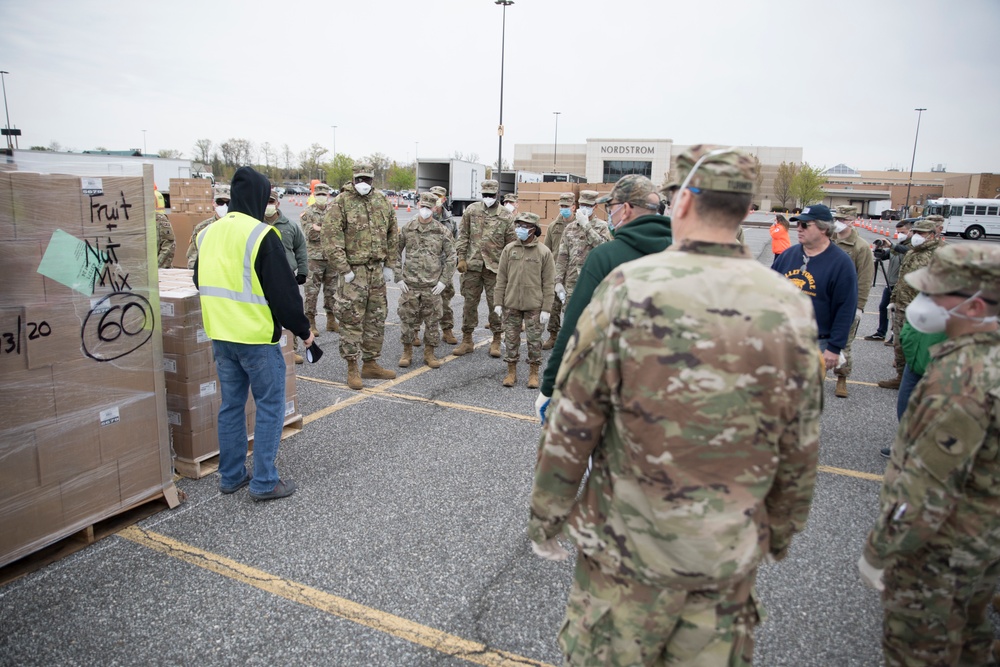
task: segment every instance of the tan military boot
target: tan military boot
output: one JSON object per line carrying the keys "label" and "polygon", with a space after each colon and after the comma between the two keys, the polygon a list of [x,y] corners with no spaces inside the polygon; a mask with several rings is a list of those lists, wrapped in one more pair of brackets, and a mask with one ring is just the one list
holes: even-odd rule
{"label": "tan military boot", "polygon": [[350,359],[347,360],[348,370],[348,386],[354,390],[360,390],[364,387],[362,381],[358,366],[357,360]]}
{"label": "tan military boot", "polygon": [[401,357],[398,363],[398,366],[404,368],[408,368],[411,364],[412,359],[413,347],[411,344],[404,344],[403,348],[403,352]]}
{"label": "tan military boot", "polygon": [[301,355],[296,352],[295,354],[294,352],[294,363],[297,364],[302,364],[304,363],[304,359]]}
{"label": "tan military boot", "polygon": [[474,352],[474,346],[471,332],[469,333],[463,333],[463,339],[461,344],[453,350],[452,354],[456,356],[461,356]]}
{"label": "tan military boot", "polygon": [[550,332],[548,338],[543,342],[542,347],[543,350],[549,350],[553,348],[558,334],[557,332]]}
{"label": "tan military boot", "polygon": [[835,396],[840,398],[844,398],[848,397],[847,381],[845,376],[838,376],[836,385]]}
{"label": "tan military boot", "polygon": [[379,365],[375,359],[364,360],[361,370],[361,377],[369,379],[393,379],[397,376],[395,372],[384,368]]}
{"label": "tan military boot", "polygon": [[316,323],[314,315],[308,316],[310,330],[314,337],[318,338],[320,334],[319,333],[318,327]]}
{"label": "tan military boot", "polygon": [[501,333],[493,333],[493,339],[490,345],[489,353],[491,357],[498,358],[501,356]]}
{"label": "tan military boot", "polygon": [[440,368],[442,364],[441,360],[437,358],[434,353],[434,347],[427,344],[424,348],[424,361],[427,366],[433,369]]}
{"label": "tan military boot", "polygon": [[508,387],[513,387],[516,383],[517,380],[516,373],[517,362],[507,362],[508,369],[507,374],[504,378],[502,382],[503,386]]}
{"label": "tan military boot", "polygon": [[901,374],[895,378],[884,380],[878,381],[878,386],[882,388],[893,389],[899,389],[901,381]]}
{"label": "tan military boot", "polygon": [[530,389],[534,389],[538,388],[540,384],[539,379],[539,364],[535,363],[529,365],[529,376],[527,386]]}
{"label": "tan military boot", "polygon": [[416,348],[422,345],[422,343],[419,334],[420,334],[420,330],[418,326],[418,328],[414,330],[414,340],[413,344]]}
{"label": "tan military boot", "polygon": [[443,342],[453,345],[457,344],[457,340],[452,330],[450,329],[442,329],[442,338]]}
{"label": "tan military boot", "polygon": [[334,315],[328,315],[326,319],[326,330],[330,332],[339,332],[340,327]]}

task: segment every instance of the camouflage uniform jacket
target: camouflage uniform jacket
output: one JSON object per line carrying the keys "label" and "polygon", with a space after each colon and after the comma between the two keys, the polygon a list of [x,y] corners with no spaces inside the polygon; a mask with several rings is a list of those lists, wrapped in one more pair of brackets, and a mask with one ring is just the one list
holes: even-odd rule
{"label": "camouflage uniform jacket", "polygon": [[554,295],[554,264],[551,251],[535,239],[529,242],[514,241],[505,247],[501,254],[494,295],[494,303],[503,307],[523,311],[540,310],[544,312],[551,312]]}
{"label": "camouflage uniform jacket", "polygon": [[325,260],[326,258],[323,252],[321,237],[321,232],[311,228],[314,224],[322,228],[325,215],[330,206],[329,202],[327,205],[321,208],[314,205],[306,208],[302,213],[300,217],[300,223],[307,242],[307,251],[308,259],[317,260]]}
{"label": "camouflage uniform jacket", "polygon": [[874,257],[869,246],[852,227],[851,234],[845,239],[836,238],[835,243],[851,257],[858,275],[858,290],[857,308],[864,310],[874,279]]}
{"label": "camouflage uniform jacket", "polygon": [[201,231],[219,219],[214,213],[213,216],[200,222],[193,228],[191,237],[186,254],[187,266],[189,269],[193,269],[198,255],[197,238]]}
{"label": "camouflage uniform jacket", "polygon": [[443,209],[441,213],[434,213],[433,218],[442,225],[450,232],[452,239],[456,239],[458,235],[458,227],[453,217]]}
{"label": "camouflage uniform jacket", "polygon": [[286,257],[293,272],[298,275],[308,276],[309,270],[305,236],[301,228],[295,225],[279,210],[277,219],[273,223],[265,220],[266,224],[273,226],[279,233],[285,252]]}
{"label": "camouflage uniform jacket", "polygon": [[560,215],[550,222],[547,227],[544,239],[545,245],[549,248],[553,255],[553,257],[557,257],[560,247],[561,240],[563,236],[565,228],[569,221]]}
{"label": "camouflage uniform jacket", "polygon": [[456,258],[453,239],[447,229],[432,219],[423,224],[418,218],[414,218],[402,228],[400,233],[397,266],[402,267],[402,277],[397,273],[396,278],[404,281],[409,287],[422,288],[434,287],[439,282],[451,284],[456,265]]}
{"label": "camouflage uniform jacket", "polygon": [[928,549],[951,554],[950,559],[956,568],[978,568],[1000,560],[1000,331],[969,334],[945,341],[931,349],[932,361],[917,386],[900,423],[880,495],[881,511],[865,547],[866,558],[877,567],[883,567],[895,558],[912,556]]}
{"label": "camouflage uniform jacket", "polygon": [[176,248],[176,243],[173,230],[168,218],[164,213],[156,212],[156,218],[158,237],[158,268],[170,268]]}
{"label": "camouflage uniform jacket", "polygon": [[572,291],[576,283],[585,260],[591,250],[601,244],[612,240],[609,228],[605,222],[591,216],[591,223],[585,230],[575,220],[566,226],[563,232],[555,262],[556,275],[555,282],[563,285],[567,291]]}
{"label": "camouflage uniform jacket", "polygon": [[341,192],[329,206],[322,226],[321,238],[324,254],[335,272],[345,274],[351,271],[352,266],[382,262],[386,268],[394,269],[397,260],[399,228],[393,208],[385,196],[374,190],[366,196],[362,196],[353,191]]}
{"label": "camouflage uniform jacket", "polygon": [[911,246],[909,251],[904,255],[900,266],[898,278],[892,294],[891,301],[896,304],[897,308],[904,310],[918,294],[917,290],[904,280],[905,275],[916,269],[926,266],[930,261],[935,250],[944,243],[939,239],[932,239],[916,247]]}
{"label": "camouflage uniform jacket", "polygon": [[506,246],[517,239],[514,230],[514,216],[497,202],[488,210],[482,202],[475,202],[467,207],[463,213],[460,224],[458,239],[456,247],[457,259],[466,261],[470,271],[482,271],[484,266],[490,271],[497,273],[500,255]]}
{"label": "camouflage uniform jacket", "polygon": [[[726,587],[749,576],[767,552],[782,559],[794,534],[804,527],[815,488],[822,386],[816,345],[817,329],[810,298],[759,263],[741,246],[688,241],[618,267],[601,283],[581,317],[561,363],[536,466],[528,533],[537,544],[566,528],[579,550],[598,562],[606,572],[652,586],[694,590]],[[593,455],[593,470],[578,501],[576,492]]]}

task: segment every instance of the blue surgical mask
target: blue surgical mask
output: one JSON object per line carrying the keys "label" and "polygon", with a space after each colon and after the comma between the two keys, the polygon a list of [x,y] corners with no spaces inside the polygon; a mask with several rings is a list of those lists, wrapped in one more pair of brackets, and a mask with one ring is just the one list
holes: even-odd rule
{"label": "blue surgical mask", "polygon": [[530,234],[529,230],[518,226],[515,230],[515,233],[518,239],[523,242],[527,240]]}
{"label": "blue surgical mask", "polygon": [[565,219],[569,219],[571,215],[571,209],[569,208],[562,208],[561,207],[560,212],[561,217]]}

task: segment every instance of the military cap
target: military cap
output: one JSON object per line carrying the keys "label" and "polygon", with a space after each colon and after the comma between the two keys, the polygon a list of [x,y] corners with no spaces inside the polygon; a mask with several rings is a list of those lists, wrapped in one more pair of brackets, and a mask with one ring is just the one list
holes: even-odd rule
{"label": "military cap", "polygon": [[935,225],[940,225],[944,223],[944,217],[940,215],[934,215],[926,216],[925,220],[926,219],[931,221],[935,223]]}
{"label": "military cap", "polygon": [[835,211],[833,214],[834,219],[845,220],[852,220],[857,217],[857,208],[854,206],[849,206],[841,205],[836,207]]}
{"label": "military cap", "polygon": [[355,178],[360,177],[369,177],[374,179],[374,169],[371,165],[367,164],[355,164],[353,168],[353,175]]}
{"label": "military cap", "polygon": [[503,198],[503,203],[517,203],[518,199],[518,195],[511,193],[507,193]]}
{"label": "military cap", "polygon": [[[700,165],[689,183],[690,187],[714,191],[750,194],[754,192],[758,170],[756,162],[751,155],[736,149],[730,149],[709,157]],[[717,148],[710,145],[701,144],[690,147],[676,158],[675,178],[661,189],[663,191],[673,191],[681,186],[693,167],[701,157]]]}
{"label": "military cap", "polygon": [[314,194],[319,194],[324,193],[328,195],[332,193],[332,187],[325,183],[315,184],[314,190]]}
{"label": "military cap", "polygon": [[592,206],[596,204],[599,194],[597,191],[589,190],[581,190],[579,198],[579,203],[582,205]]}
{"label": "military cap", "polygon": [[614,201],[620,203],[629,203],[638,207],[654,210],[659,207],[650,203],[647,199],[650,194],[656,193],[657,188],[648,177],[636,174],[630,174],[619,179],[610,193],[596,200],[598,204]]}
{"label": "military cap", "polygon": [[933,254],[928,265],[908,273],[904,278],[910,285],[921,292],[931,295],[937,295],[955,292],[968,292],[983,291],[995,296],[1000,290],[1000,246],[977,243],[955,243],[940,247]]}
{"label": "military cap", "polygon": [[432,208],[436,207],[438,204],[438,196],[432,192],[428,191],[420,194],[419,199],[418,206]]}
{"label": "military cap", "polygon": [[814,204],[804,208],[802,212],[798,215],[790,218],[790,222],[807,221],[816,221],[831,222],[833,218],[829,208],[825,205],[821,204]]}
{"label": "military cap", "polygon": [[278,191],[274,188],[271,188],[270,194],[269,196],[269,200],[273,200],[276,202],[280,201],[279,200],[279,195]]}
{"label": "military cap", "polygon": [[214,191],[214,199],[222,199],[229,200],[231,199],[230,190],[230,186],[226,185],[217,185],[213,187]]}
{"label": "military cap", "polygon": [[930,233],[935,232],[937,226],[936,222],[928,218],[919,218],[911,227],[911,231],[922,233]]}
{"label": "military cap", "polygon": [[433,194],[438,197],[445,197],[447,194],[447,189],[441,186],[434,186],[429,189],[429,192]]}
{"label": "military cap", "polygon": [[481,186],[481,190],[483,194],[497,194],[499,190],[499,184],[497,180],[490,179],[482,181]]}
{"label": "military cap", "polygon": [[520,212],[515,219],[515,224],[519,222],[529,223],[535,226],[537,231],[536,235],[541,233],[541,227],[539,222],[540,218],[537,214],[527,212]]}
{"label": "military cap", "polygon": [[576,203],[576,198],[574,193],[570,192],[560,193],[559,202],[559,206],[571,206]]}

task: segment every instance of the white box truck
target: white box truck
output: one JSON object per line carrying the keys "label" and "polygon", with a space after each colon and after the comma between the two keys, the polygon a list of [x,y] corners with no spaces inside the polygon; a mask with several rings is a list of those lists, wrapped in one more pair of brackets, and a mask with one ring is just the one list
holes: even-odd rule
{"label": "white box truck", "polygon": [[470,204],[481,199],[481,181],[486,179],[487,169],[486,165],[462,160],[452,159],[427,160],[419,158],[417,166],[416,188],[418,193],[428,192],[431,187],[440,186],[446,187],[454,216],[461,216],[465,208]]}

